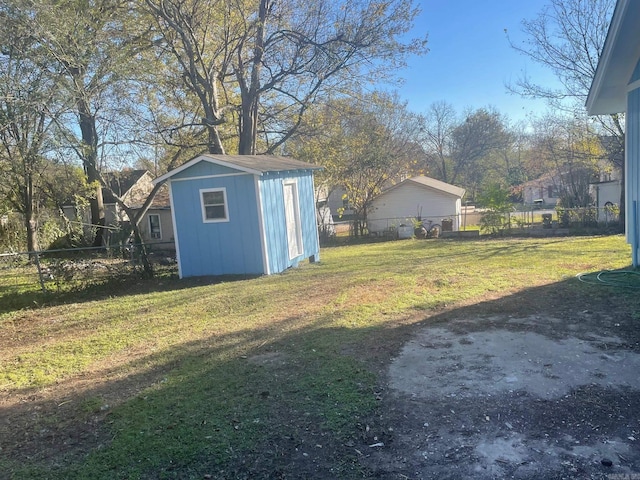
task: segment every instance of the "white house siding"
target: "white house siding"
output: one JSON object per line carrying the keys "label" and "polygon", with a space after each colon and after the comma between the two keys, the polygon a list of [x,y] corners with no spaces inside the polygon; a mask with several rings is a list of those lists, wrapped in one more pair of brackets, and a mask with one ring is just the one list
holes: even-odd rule
{"label": "white house siding", "polygon": [[594,201],[597,208],[599,209],[603,208],[609,204],[616,205],[620,204],[621,186],[621,180],[610,180],[612,181],[594,183],[590,185],[590,194]]}
{"label": "white house siding", "polygon": [[337,215],[340,213],[344,216],[353,214],[353,210],[349,208],[348,200],[342,197],[346,197],[346,190],[342,187],[338,186],[330,190],[327,199],[327,205],[331,211],[331,215]]}
{"label": "white house siding", "polygon": [[[532,182],[524,186],[523,197],[524,204],[532,205],[537,201],[542,200],[542,203],[547,204],[556,204],[559,198],[557,195],[557,189],[552,179],[547,181],[538,183]],[[552,192],[552,196],[548,194]]]}
{"label": "white house siding", "polygon": [[367,223],[370,233],[380,233],[389,228],[396,227],[402,223],[410,225],[412,220],[419,216],[425,221],[441,224],[443,219],[453,219],[453,230],[458,231],[460,226],[461,198],[437,190],[411,183],[406,183],[384,193],[374,200],[368,215]]}

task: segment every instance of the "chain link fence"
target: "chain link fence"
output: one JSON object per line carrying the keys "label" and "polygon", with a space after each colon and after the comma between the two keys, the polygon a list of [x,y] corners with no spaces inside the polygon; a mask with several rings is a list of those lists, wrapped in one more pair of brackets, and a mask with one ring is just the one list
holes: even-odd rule
{"label": "chain link fence", "polygon": [[[9,296],[22,293],[35,292],[67,292],[119,279],[143,274],[141,258],[141,245],[129,244],[122,246],[76,248],[32,252],[0,253],[0,301],[8,301]],[[177,274],[175,255],[159,249],[149,251],[149,246],[146,246],[148,258],[154,268]],[[161,245],[155,244],[156,248]]]}

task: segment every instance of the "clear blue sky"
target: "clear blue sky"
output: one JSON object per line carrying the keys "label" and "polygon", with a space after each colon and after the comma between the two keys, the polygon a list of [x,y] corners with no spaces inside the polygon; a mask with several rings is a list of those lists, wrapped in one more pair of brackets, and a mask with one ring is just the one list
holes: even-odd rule
{"label": "clear blue sky", "polygon": [[525,73],[537,83],[558,84],[554,76],[511,48],[505,33],[506,28],[514,44],[525,39],[521,26],[522,19],[534,19],[549,0],[416,0],[422,11],[415,23],[412,37],[428,33],[428,46],[430,50],[426,56],[410,58],[408,68],[399,74],[406,80],[400,91],[401,97],[408,101],[409,109],[417,113],[424,113],[432,102],[444,100],[452,104],[459,113],[468,107],[474,109],[491,105],[514,121],[523,120],[528,113],[541,114],[547,110],[545,102],[522,98],[507,92],[506,84],[515,81]]}

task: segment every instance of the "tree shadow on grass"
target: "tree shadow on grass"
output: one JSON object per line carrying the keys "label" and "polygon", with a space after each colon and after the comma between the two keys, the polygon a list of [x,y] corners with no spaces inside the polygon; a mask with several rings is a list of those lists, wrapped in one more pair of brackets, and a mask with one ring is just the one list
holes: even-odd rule
{"label": "tree shadow on grass", "polygon": [[179,279],[176,272],[168,272],[148,279],[137,273],[117,275],[99,281],[80,283],[74,286],[58,289],[51,285],[47,285],[47,291],[30,289],[29,291],[18,291],[13,287],[0,287],[0,314],[20,310],[79,303],[101,300],[117,296],[123,296],[188,289],[197,286],[209,285],[226,282],[234,282],[248,280],[258,277],[254,275],[238,275],[208,276]]}
{"label": "tree shadow on grass", "polygon": [[[223,478],[246,479],[289,478],[398,478],[413,471],[399,467],[393,472],[368,465],[371,445],[384,442],[393,454],[393,444],[403,445],[390,427],[400,430],[393,412],[393,396],[386,385],[386,367],[418,329],[433,325],[469,332],[500,328],[526,332],[533,330],[553,338],[579,335],[610,334],[612,329],[637,351],[640,338],[637,295],[627,290],[583,284],[574,279],[529,289],[516,294],[476,304],[416,314],[415,318],[392,319],[378,327],[350,328],[336,326],[336,317],[330,313],[310,321],[292,313],[286,318],[274,319],[270,325],[223,335],[210,335],[190,343],[176,345],[170,350],[138,355],[125,365],[107,366],[87,377],[65,379],[44,389],[9,390],[10,399],[3,401],[0,443],[5,460],[0,465],[13,478],[35,478],[46,473],[47,478]],[[512,320],[532,316],[540,317],[536,325]],[[613,416],[603,430],[615,430],[617,419]]]}

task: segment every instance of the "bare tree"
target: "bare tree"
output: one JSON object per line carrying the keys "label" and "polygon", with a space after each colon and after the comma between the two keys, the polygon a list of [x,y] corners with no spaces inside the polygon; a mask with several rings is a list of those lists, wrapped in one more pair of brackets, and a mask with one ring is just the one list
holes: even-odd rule
{"label": "bare tree", "polygon": [[568,208],[589,206],[592,202],[589,190],[589,183],[593,180],[597,170],[598,161],[602,156],[602,147],[599,139],[584,117],[568,120],[562,117],[547,116],[538,121],[535,127],[536,134],[532,142],[532,148],[539,162],[547,164],[552,176],[555,189],[558,193],[561,206]]}
{"label": "bare tree", "polygon": [[[183,81],[182,86],[198,99],[198,108],[202,113],[202,118],[187,126],[201,127],[207,134],[207,152],[214,154],[224,154],[225,150],[219,129],[228,119],[225,115],[235,107],[227,101],[222,90],[229,72],[229,66],[237,41],[230,18],[230,4],[223,0],[146,0],[146,4],[155,20],[155,33],[157,37],[153,39],[161,56],[170,55],[164,59],[166,67],[171,67],[174,62]],[[169,68],[162,72],[171,75]]]}
{"label": "bare tree", "polygon": [[451,149],[452,135],[457,123],[457,115],[452,105],[444,101],[439,101],[430,105],[427,112],[422,118],[423,125],[420,130],[424,133],[422,142],[425,149],[427,164],[430,169],[436,177],[444,182],[450,183],[451,167]]}
{"label": "bare tree", "polygon": [[260,132],[265,151],[274,152],[296,131],[306,110],[321,97],[327,98],[335,90],[345,91],[373,78],[380,81],[403,65],[408,54],[426,54],[426,38],[411,39],[406,37],[418,12],[410,0],[394,0],[382,3],[370,0],[321,0],[314,2],[303,0],[262,1],[258,16],[265,15],[258,25],[252,43],[254,54],[245,51],[237,58],[245,58],[245,62],[238,62],[234,68],[242,92],[243,113],[250,104],[254,115],[261,114],[261,118],[246,119],[241,122],[242,126],[261,121],[263,132],[253,131],[253,145],[249,144],[249,135],[240,144],[240,151],[246,154],[256,150],[255,138]]}
{"label": "bare tree", "polygon": [[606,37],[611,16],[616,0],[549,0],[549,4],[545,6],[535,19],[522,21],[522,28],[527,38],[520,45],[510,41],[512,47],[535,62],[550,69],[561,83],[562,88],[554,89],[537,83],[529,77],[522,77],[513,88],[517,93],[534,98],[543,98],[554,101],[559,101],[569,98],[577,100],[579,106],[583,106],[591,84]]}
{"label": "bare tree", "polygon": [[504,120],[497,111],[484,108],[469,112],[461,119],[456,114],[452,106],[444,102],[432,104],[422,124],[422,143],[426,157],[427,165],[434,176],[445,182],[464,186],[472,196],[485,179],[487,168],[486,159],[497,152],[509,148],[513,140]]}
{"label": "bare tree", "polygon": [[[549,69],[560,82],[562,88],[554,89],[537,83],[531,77],[523,77],[514,85],[508,86],[511,90],[524,96],[547,99],[554,107],[582,114],[588,94],[606,38],[611,17],[616,3],[615,0],[549,0],[549,4],[541,11],[535,19],[522,21],[522,28],[526,38],[520,45],[510,41],[512,47],[535,62]],[[611,151],[607,155],[623,175],[623,189],[620,200],[621,222],[624,217],[624,155],[618,154],[624,150],[624,120],[620,114],[595,117],[601,128],[601,134],[611,137],[607,144]]]}
{"label": "bare tree", "polygon": [[248,3],[236,0],[146,0],[146,4],[157,20],[159,54],[171,53],[183,77],[186,89],[197,97],[204,113],[201,125],[209,131],[209,152],[224,152],[222,130],[231,118],[237,122],[238,153],[274,152],[284,144],[301,124],[302,117],[313,102],[322,95],[362,78],[365,70],[378,79],[397,68],[410,53],[426,53],[426,39],[406,40],[404,36],[410,28],[417,11],[412,5],[412,0],[394,0],[382,3],[371,0],[320,0],[313,2],[302,0],[262,0]]}

